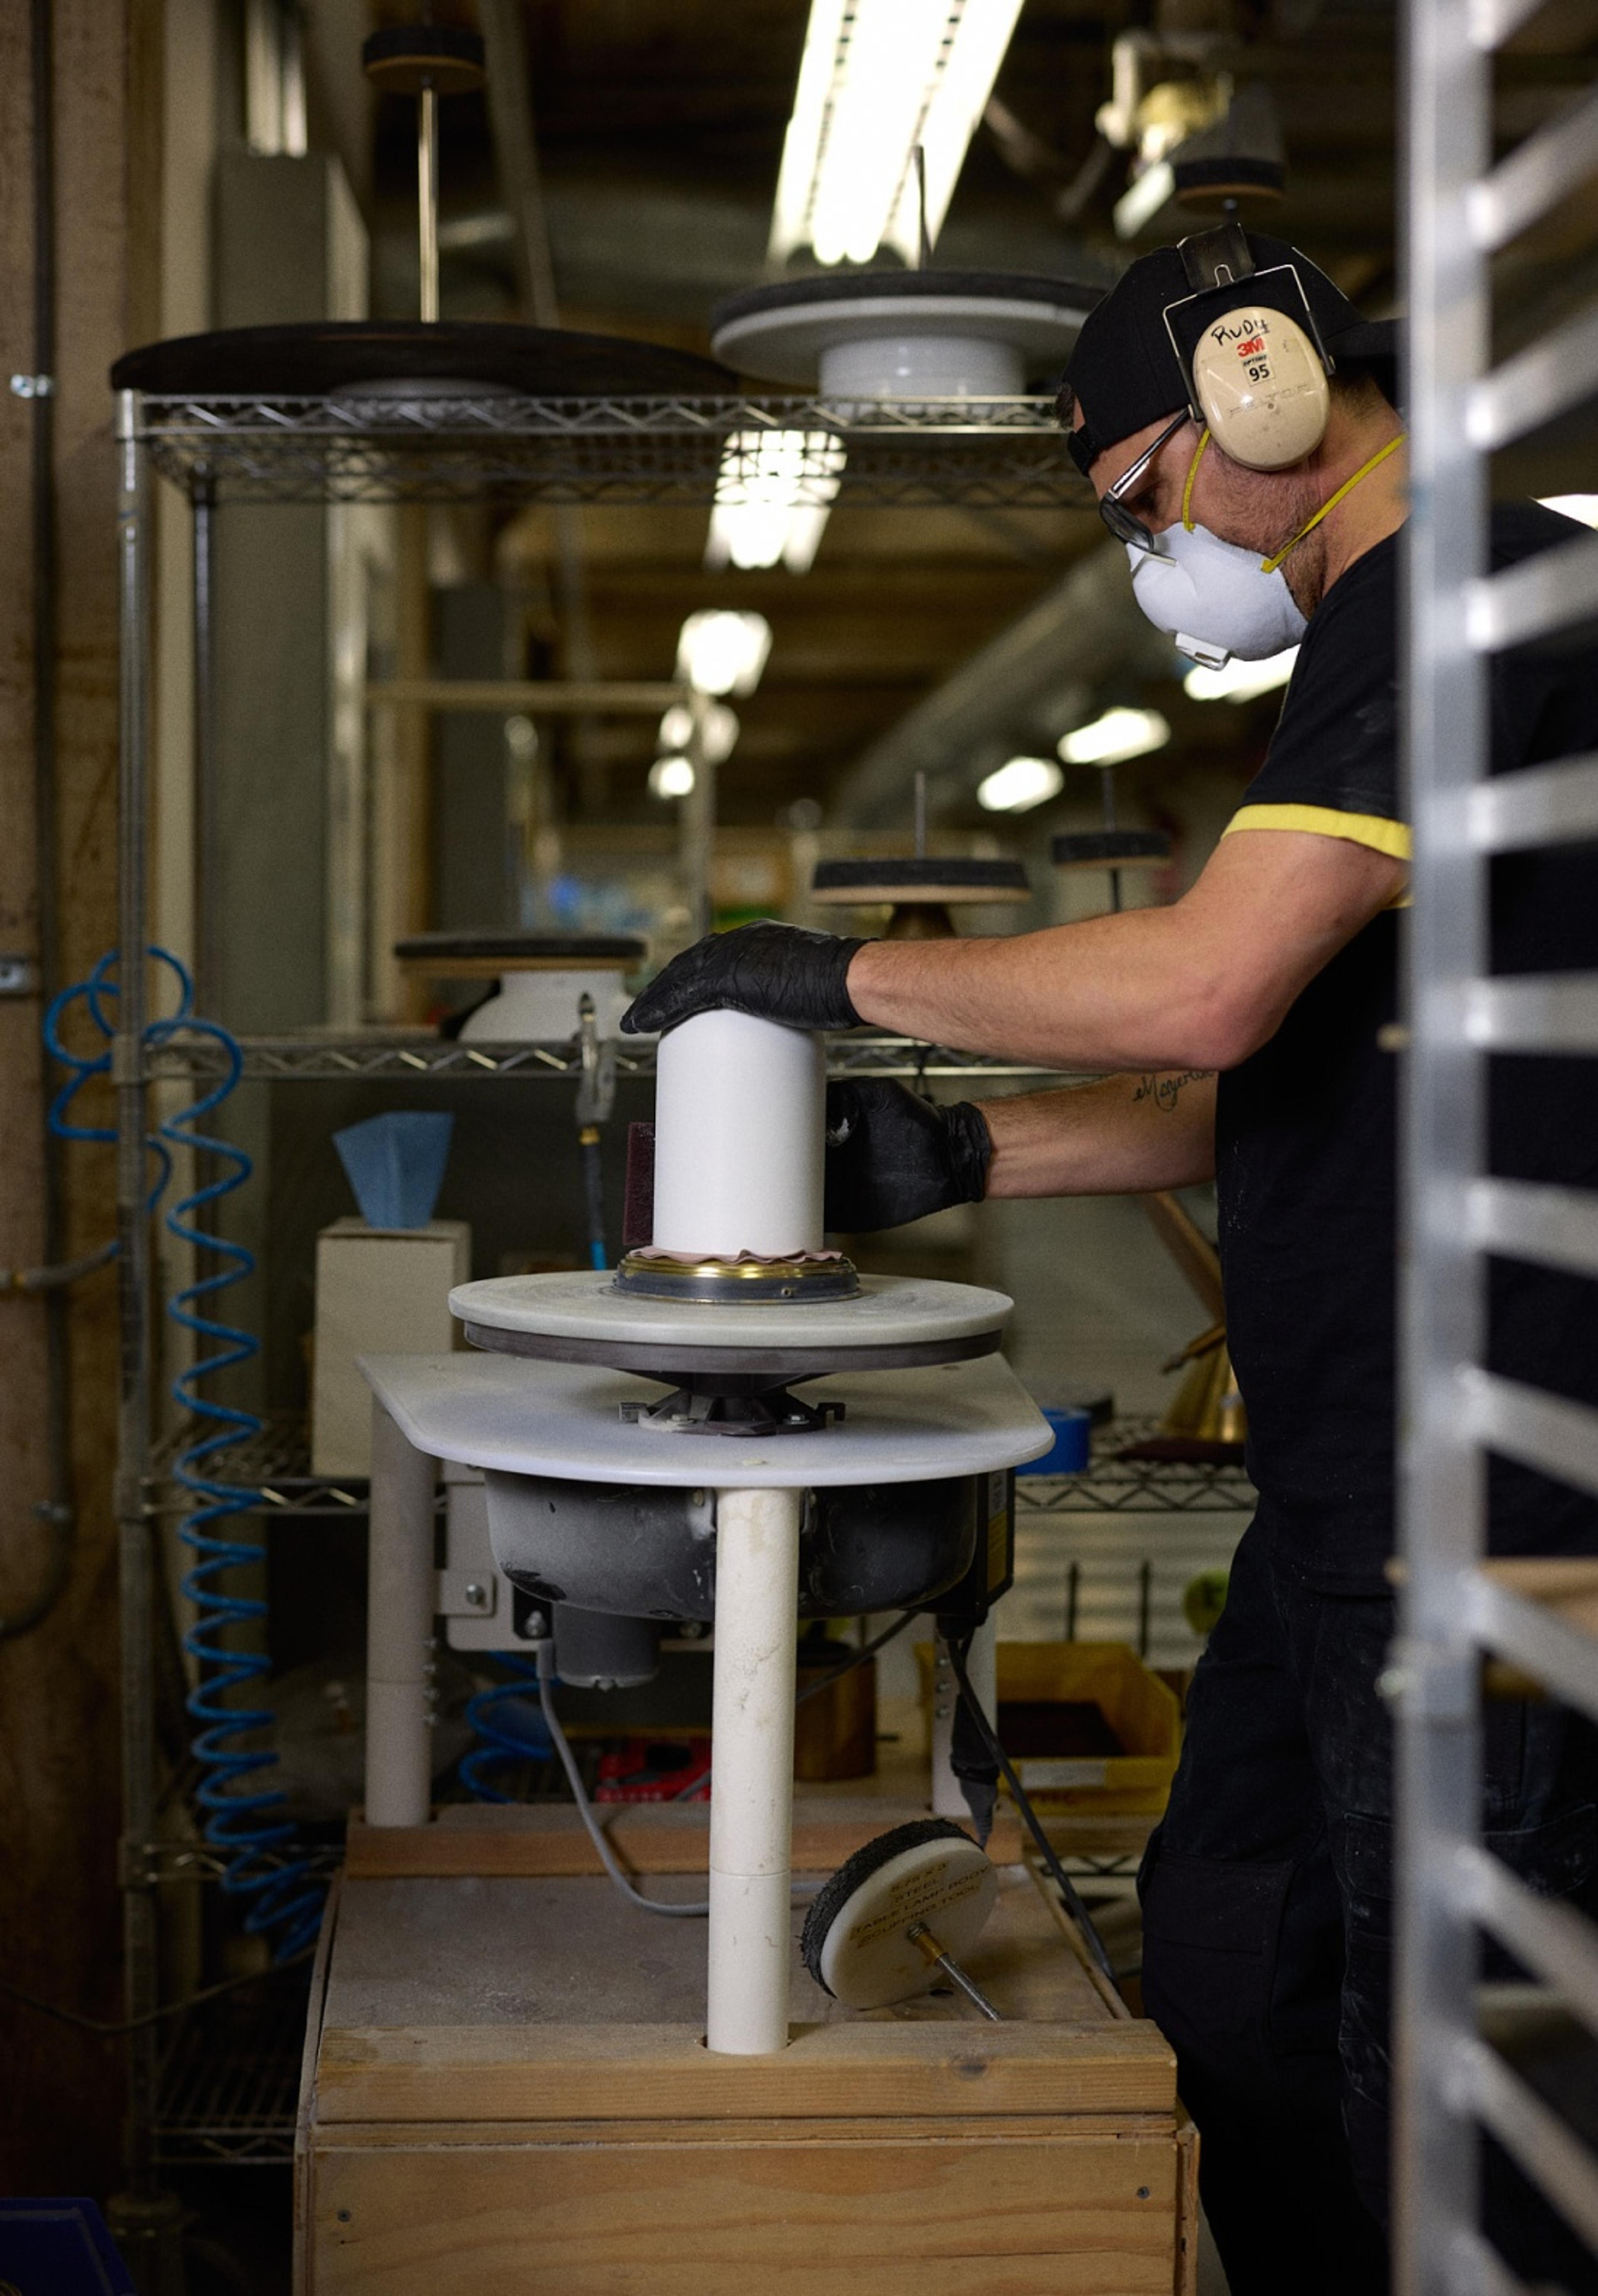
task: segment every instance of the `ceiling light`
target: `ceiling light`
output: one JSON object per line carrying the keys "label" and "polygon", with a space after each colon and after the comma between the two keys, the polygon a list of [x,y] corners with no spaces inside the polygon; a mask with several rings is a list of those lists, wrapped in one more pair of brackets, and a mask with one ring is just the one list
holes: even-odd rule
{"label": "ceiling light", "polygon": [[770,244],[774,262],[807,243],[822,263],[869,262],[883,244],[893,248],[913,267],[920,259],[920,198],[914,155],[918,144],[924,154],[926,232],[930,245],[938,236],[974,128],[983,111],[1020,12],[1019,0],[812,0],[806,41],[780,174]]}
{"label": "ceiling light", "polygon": [[1569,494],[1540,498],[1542,505],[1590,527],[1598,528],[1598,495],[1586,494]]}
{"label": "ceiling light", "polygon": [[651,794],[661,799],[676,799],[691,794],[695,783],[695,769],[690,758],[682,755],[667,755],[657,759],[649,770],[648,785]]}
{"label": "ceiling light", "polygon": [[780,431],[734,431],[723,448],[705,559],[708,568],[731,564],[745,570],[774,566],[780,561],[795,574],[807,571],[813,562],[845,462],[844,443],[832,432]]}
{"label": "ceiling light", "polygon": [[1060,767],[1049,758],[1022,756],[1014,758],[987,775],[979,785],[976,792],[979,803],[987,810],[1017,812],[1028,810],[1058,794],[1065,780]]}
{"label": "ceiling light", "polygon": [[1225,700],[1243,702],[1285,685],[1291,675],[1299,651],[1296,645],[1258,661],[1230,659],[1220,668],[1197,666],[1188,670],[1184,679],[1184,692],[1194,701]]}
{"label": "ceiling light", "polygon": [[758,613],[703,609],[687,616],[681,628],[676,660],[676,675],[701,693],[715,695],[751,693],[758,685],[770,650],[771,630],[768,622]]}
{"label": "ceiling light", "polygon": [[1058,743],[1058,754],[1068,764],[1110,765],[1145,754],[1165,746],[1170,741],[1170,727],[1166,718],[1157,711],[1117,707],[1103,712],[1098,718],[1067,734]]}
{"label": "ceiling light", "polygon": [[[707,763],[718,766],[730,756],[739,735],[740,722],[735,713],[723,702],[712,701],[701,705],[701,742]],[[694,710],[687,704],[676,702],[666,710],[660,723],[659,740],[662,752],[683,752],[692,744],[694,730]]]}

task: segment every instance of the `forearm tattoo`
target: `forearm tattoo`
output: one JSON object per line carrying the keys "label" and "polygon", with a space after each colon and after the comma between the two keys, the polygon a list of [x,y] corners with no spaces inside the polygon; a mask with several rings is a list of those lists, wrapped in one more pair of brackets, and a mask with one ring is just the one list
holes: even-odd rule
{"label": "forearm tattoo", "polygon": [[1173,1111],[1184,1087],[1194,1083],[1210,1080],[1216,1074],[1215,1070],[1189,1070],[1183,1072],[1142,1073],[1133,1096],[1134,1104],[1151,1100],[1156,1108],[1167,1113]]}

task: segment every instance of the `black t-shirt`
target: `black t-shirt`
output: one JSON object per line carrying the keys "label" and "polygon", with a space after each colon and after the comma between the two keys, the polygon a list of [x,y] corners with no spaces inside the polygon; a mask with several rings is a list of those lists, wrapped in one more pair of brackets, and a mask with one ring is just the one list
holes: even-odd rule
{"label": "black t-shirt", "polygon": [[[1330,1581],[1376,1580],[1394,1540],[1398,1059],[1379,1039],[1395,1016],[1402,913],[1394,909],[1371,922],[1308,984],[1270,1042],[1218,1082],[1217,1186],[1229,1342],[1248,1414],[1250,1471],[1282,1527],[1278,1551],[1307,1575]],[[1266,760],[1229,829],[1299,829],[1346,838],[1407,858],[1410,840],[1399,789],[1397,537],[1365,553],[1333,586],[1311,619]],[[1598,1185],[1598,1059],[1495,1058],[1489,1072],[1489,1167],[1503,1177]],[[1598,1283],[1494,1259],[1488,1280],[1489,1363],[1495,1370],[1576,1400],[1598,1404]],[[1492,968],[1502,974],[1598,970],[1598,856],[1590,845],[1504,857],[1492,865]],[[1493,773],[1598,749],[1598,658],[1588,649],[1507,655],[1493,666]],[[1598,1551],[1598,1505],[1564,1486],[1496,1459],[1488,1474],[1492,1546],[1500,1554]],[[1494,512],[1491,557],[1498,568],[1570,538],[1571,523],[1531,504]]]}

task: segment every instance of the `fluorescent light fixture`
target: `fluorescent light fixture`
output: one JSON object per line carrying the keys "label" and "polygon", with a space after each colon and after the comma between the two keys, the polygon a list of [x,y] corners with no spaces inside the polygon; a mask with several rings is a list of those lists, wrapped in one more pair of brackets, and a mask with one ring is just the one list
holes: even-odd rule
{"label": "fluorescent light fixture", "polygon": [[[701,741],[706,761],[714,767],[729,758],[738,738],[741,725],[735,713],[723,702],[712,701],[702,706]],[[676,703],[668,708],[661,718],[659,738],[661,752],[681,753],[689,747],[693,735],[694,712],[686,703]]]}
{"label": "fluorescent light fixture", "polygon": [[979,803],[987,810],[1015,812],[1028,811],[1058,794],[1063,784],[1064,776],[1060,767],[1051,759],[1019,755],[988,775],[979,785],[976,792]]}
{"label": "fluorescent light fixture", "polygon": [[926,234],[935,243],[974,129],[985,108],[1020,12],[1020,0],[813,0],[779,179],[769,250],[774,263],[807,244],[821,263],[867,262],[886,244],[914,267],[920,260],[920,204],[914,153],[919,144],[926,161]]}
{"label": "fluorescent light fixture", "polygon": [[649,770],[648,785],[651,794],[661,799],[677,799],[691,794],[695,783],[695,771],[692,761],[684,755],[667,755],[657,759]]}
{"label": "fluorescent light fixture", "polygon": [[707,568],[731,564],[744,570],[772,567],[781,562],[793,573],[806,572],[813,562],[842,472],[846,452],[843,441],[829,431],[778,431],[733,432],[724,447],[705,557]]}
{"label": "fluorescent light fixture", "polygon": [[1117,235],[1123,240],[1135,238],[1176,195],[1176,178],[1170,163],[1162,158],[1145,167],[1114,206],[1112,218]]}
{"label": "fluorescent light fixture", "polygon": [[1226,700],[1242,703],[1287,684],[1299,654],[1296,645],[1258,661],[1231,659],[1219,668],[1195,666],[1184,677],[1184,692],[1195,701]]}
{"label": "fluorescent light fixture", "polygon": [[1598,495],[1584,494],[1570,494],[1540,498],[1542,505],[1593,528],[1598,528]]}
{"label": "fluorescent light fixture", "polygon": [[1165,747],[1171,738],[1168,719],[1157,711],[1117,707],[1109,709],[1094,720],[1067,734],[1058,743],[1058,754],[1067,764],[1110,766]]}
{"label": "fluorescent light fixture", "polygon": [[769,623],[758,613],[709,609],[691,613],[681,626],[676,662],[676,675],[702,693],[721,696],[730,693],[748,695],[757,687],[770,650],[772,636]]}

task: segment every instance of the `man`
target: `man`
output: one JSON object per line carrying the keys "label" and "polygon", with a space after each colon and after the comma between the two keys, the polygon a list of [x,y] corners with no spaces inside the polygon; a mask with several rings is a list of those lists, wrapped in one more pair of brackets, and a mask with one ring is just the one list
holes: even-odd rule
{"label": "man", "polygon": [[[1385,2288],[1392,1736],[1377,1685],[1393,1628],[1396,1062],[1389,1046],[1409,842],[1398,788],[1397,550],[1407,497],[1389,350],[1318,270],[1286,246],[1250,234],[1246,250],[1261,273],[1289,266],[1307,303],[1307,334],[1334,363],[1319,441],[1283,468],[1245,467],[1209,434],[1166,314],[1192,292],[1192,262],[1170,249],[1136,262],[1084,326],[1061,406],[1108,524],[1127,543],[1139,603],[1164,627],[1255,657],[1303,641],[1267,758],[1195,886],[1174,905],[1004,939],[914,944],[854,941],[766,924],[709,939],[669,964],[628,1019],[659,1028],[718,1004],[814,1028],[865,1023],[978,1051],[1108,1074],[1089,1088],[936,1110],[883,1083],[834,1088],[828,1218],[841,1227],[882,1226],[963,1199],[1153,1190],[1217,1178],[1230,1347],[1247,1407],[1258,1513],[1236,1553],[1227,1605],[1193,1680],[1182,1767],[1143,1871],[1145,2005],[1177,2048],[1181,2091],[1201,2129],[1202,2193],[1235,2296],[1358,2295]],[[1594,1863],[1588,1742],[1551,1707],[1497,1705],[1487,1726],[1487,1820],[1501,1854],[1538,1890],[1583,1887]],[[1598,1182],[1598,1091],[1586,1064],[1541,1060],[1497,1064],[1491,1118],[1494,1169],[1517,1177]],[[1598,1317],[1586,1284],[1496,1262],[1491,1299],[1492,1361],[1513,1376],[1598,1401]],[[1598,913],[1583,857],[1568,851],[1497,864],[1493,918],[1496,969],[1540,972],[1598,966]],[[1494,675],[1495,769],[1598,748],[1598,671],[1578,656],[1505,661]],[[1593,1551],[1594,1509],[1569,1490],[1497,1464],[1491,1520],[1500,1551]],[[1520,2270],[1579,2270],[1499,2163],[1495,2229]],[[1495,514],[1494,562],[1527,557],[1572,531],[1552,513],[1524,504]]]}

